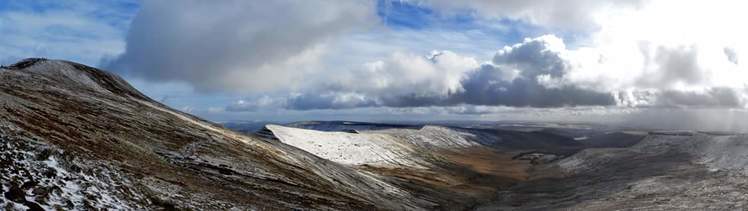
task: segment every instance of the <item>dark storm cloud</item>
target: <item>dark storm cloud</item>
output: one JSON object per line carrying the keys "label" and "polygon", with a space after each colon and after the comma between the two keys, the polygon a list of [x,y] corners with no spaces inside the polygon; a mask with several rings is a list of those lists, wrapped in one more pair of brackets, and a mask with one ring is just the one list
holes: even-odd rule
{"label": "dark storm cloud", "polygon": [[[470,73],[462,83],[465,91],[454,96],[452,101],[478,105],[496,105],[542,107],[574,106],[583,105],[611,105],[615,103],[614,98],[608,93],[582,89],[572,85],[565,84],[556,86],[549,84],[541,84],[541,78],[552,80],[558,80],[571,70],[565,59],[561,58],[559,50],[563,49],[562,42],[554,37],[545,36],[539,38],[527,40],[520,44],[505,48],[495,55],[492,61],[494,65],[484,65],[477,71]],[[516,71],[514,78],[507,78],[512,76],[512,71]]]}
{"label": "dark storm cloud", "polygon": [[464,91],[458,93],[454,93],[444,97],[425,97],[414,95],[408,95],[391,98],[382,98],[383,102],[382,106],[403,107],[434,106],[450,106],[463,104],[476,105],[493,105],[527,107],[551,107],[597,105],[615,105],[615,100],[610,93],[602,92],[598,92],[577,88],[573,86],[565,86],[552,88],[548,88],[540,84],[535,79],[521,78],[517,78],[511,81],[505,81],[501,78],[500,69],[490,65],[484,65],[481,69],[469,75],[462,83]]}
{"label": "dark storm cloud", "polygon": [[[543,107],[577,106],[582,105],[613,105],[615,102],[613,97],[608,93],[582,89],[572,86],[564,85],[560,87],[554,87],[550,88],[540,84],[536,77],[519,77],[511,81],[503,81],[498,73],[502,71],[500,68],[488,65],[484,65],[480,70],[470,75],[467,80],[463,81],[464,92],[452,96],[452,101],[478,105],[495,105],[518,106]],[[525,75],[528,76],[538,76],[536,75]]]}

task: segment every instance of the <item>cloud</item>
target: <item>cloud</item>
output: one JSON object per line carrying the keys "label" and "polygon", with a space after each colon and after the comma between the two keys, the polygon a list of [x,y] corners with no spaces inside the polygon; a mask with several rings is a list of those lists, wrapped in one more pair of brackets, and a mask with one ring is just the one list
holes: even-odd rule
{"label": "cloud", "polygon": [[542,107],[576,106],[585,105],[610,105],[615,103],[614,99],[608,92],[598,92],[579,88],[571,84],[553,85],[552,81],[563,77],[571,69],[561,54],[565,49],[563,41],[553,36],[542,36],[537,38],[527,39],[523,42],[511,46],[507,46],[497,52],[492,61],[467,71],[461,71],[462,75],[451,77],[458,80],[460,89],[450,92],[442,92],[442,95],[421,95],[413,93],[404,93],[397,96],[390,96],[381,99],[383,106],[404,107],[429,106],[435,105],[442,106],[451,106],[463,104],[474,105],[490,105]]}
{"label": "cloud", "polygon": [[272,98],[267,96],[263,96],[255,99],[251,101],[239,100],[232,104],[228,106],[224,109],[225,111],[236,112],[257,111],[270,109],[275,108],[280,108],[285,107],[286,102],[281,99],[277,98]]}
{"label": "cloud", "polygon": [[[547,105],[553,106],[566,105],[563,101],[550,99],[569,99],[577,104],[610,102],[620,106],[734,107],[745,108],[748,69],[739,62],[746,55],[740,54],[748,45],[742,37],[748,36],[748,30],[738,27],[740,18],[745,16],[739,8],[746,6],[744,2],[720,1],[714,3],[671,1],[564,1],[561,6],[555,1],[485,1],[479,0],[457,1],[423,0],[410,2],[422,3],[447,12],[465,9],[475,11],[478,16],[486,18],[505,18],[523,20],[545,27],[560,34],[567,32],[582,33],[571,49],[566,48],[563,40],[516,44],[526,46],[516,50],[528,52],[501,56],[501,52],[514,46],[505,47],[493,60],[493,65],[484,66],[470,78],[489,78],[465,83],[466,95],[474,94],[457,102],[471,103],[542,106]],[[540,44],[553,46],[543,54],[531,46]],[[520,75],[510,83],[506,80],[489,80],[506,77],[513,74]],[[545,103],[532,100],[534,96],[553,103]],[[708,16],[702,17],[693,15],[693,10]],[[490,92],[494,90],[516,90],[513,92]],[[522,90],[533,90],[522,95]],[[612,93],[612,102],[606,95]],[[499,99],[515,99],[503,102]]]}
{"label": "cloud", "polygon": [[739,65],[738,61],[738,57],[737,53],[734,49],[727,47],[724,48],[725,57],[726,55],[728,60],[736,65]]}
{"label": "cloud", "polygon": [[396,52],[386,59],[365,63],[361,67],[348,71],[341,71],[339,77],[334,77],[326,86],[334,91],[343,92],[354,92],[365,93],[380,96],[395,96],[406,95],[429,96],[443,96],[462,91],[461,80],[464,74],[478,67],[479,63],[473,58],[459,55],[449,51],[434,51],[429,55],[425,56]]}
{"label": "cloud", "polygon": [[[723,107],[744,108],[748,107],[746,91],[748,74],[748,67],[739,63],[743,55],[738,52],[748,47],[742,36],[748,36],[748,30],[737,27],[739,17],[744,16],[742,11],[737,9],[746,3],[722,1],[714,3],[671,1],[652,1],[643,8],[618,16],[602,17],[597,21],[604,24],[600,30],[590,35],[590,39],[576,49],[567,49],[563,52],[565,59],[571,67],[563,77],[555,81],[564,84],[569,84],[615,94],[619,106],[674,107]],[[697,11],[709,17],[695,17],[691,11]]]}
{"label": "cloud", "polygon": [[[365,107],[403,108],[473,106],[556,107],[591,106],[653,107],[746,107],[748,70],[740,63],[744,58],[746,30],[731,26],[740,25],[738,4],[725,2],[715,5],[695,2],[663,1],[600,1],[582,0],[564,1],[468,1],[414,0],[408,2],[446,13],[472,14],[466,21],[471,23],[510,19],[543,27],[548,35],[532,37],[510,44],[473,38],[490,36],[491,30],[456,30],[425,28],[390,28],[378,18],[376,1],[321,1],[307,2],[283,1],[263,2],[238,0],[220,4],[191,1],[178,4],[167,1],[144,2],[143,8],[135,19],[128,35],[126,53],[111,63],[111,67],[131,76],[154,82],[167,81],[187,82],[199,91],[230,91],[250,95],[225,108],[229,112],[255,111],[279,108],[290,110],[350,109]],[[676,5],[711,15],[701,18],[680,10],[672,10]],[[483,42],[498,49],[490,57]],[[276,16],[274,11],[290,11],[284,16]],[[485,112],[467,109],[462,114]],[[521,23],[501,27],[526,27]],[[474,24],[470,27],[488,27],[484,24]]]}
{"label": "cloud", "polygon": [[318,109],[342,109],[360,107],[389,106],[409,106],[410,102],[403,102],[403,96],[422,98],[444,99],[455,93],[463,91],[461,81],[466,72],[472,71],[480,65],[474,58],[459,55],[449,51],[434,51],[430,55],[420,56],[413,54],[395,52],[387,58],[362,64],[349,70],[344,69],[333,74],[327,75],[326,80],[321,81],[304,92],[278,96],[283,103],[279,104],[287,109],[303,110]]}
{"label": "cloud", "polygon": [[470,76],[470,80],[465,81],[466,91],[458,94],[452,97],[452,102],[466,103],[476,105],[499,105],[525,107],[558,107],[571,106],[594,105],[613,105],[615,102],[613,97],[608,93],[578,88],[572,85],[551,86],[543,84],[541,78],[548,75],[540,75],[534,78],[517,78],[509,82],[505,81],[499,77],[496,77],[496,73],[503,70],[490,66],[483,66],[485,67]]}
{"label": "cloud", "polygon": [[[698,43],[668,44],[652,42],[620,40],[591,47],[575,49],[567,49],[561,40],[552,36],[544,36],[534,40],[545,40],[542,45],[525,42],[500,51],[493,61],[501,68],[519,70],[520,76],[513,84],[529,83],[540,86],[543,91],[536,95],[526,93],[509,97],[516,99],[532,99],[533,95],[544,101],[527,103],[532,106],[550,106],[569,105],[561,102],[567,102],[573,105],[612,105],[634,107],[699,107],[744,108],[748,105],[746,89],[748,85],[744,79],[730,79],[746,77],[745,67],[739,67],[719,49]],[[616,42],[637,43],[621,49]],[[497,96],[499,94],[475,95],[474,97]],[[517,51],[517,55],[505,54],[512,51]],[[536,81],[524,79],[535,77]],[[511,89],[521,90],[522,86]],[[465,93],[482,93],[469,91]],[[547,104],[542,102],[559,102]]]}
{"label": "cloud", "polygon": [[115,56],[123,52],[125,44],[123,40],[133,13],[137,8],[135,2],[125,1],[114,2],[106,1],[54,1],[48,0],[36,1],[6,0],[0,7],[0,57],[0,63],[13,63],[21,59],[31,57],[44,57],[73,60],[92,65],[97,65],[102,58]]}
{"label": "cloud", "polygon": [[[434,51],[430,56],[419,56],[400,53],[394,53],[390,58],[364,64],[361,69],[340,72],[339,77],[332,77],[321,89],[284,98],[281,108],[305,110],[312,109],[343,109],[361,107],[418,107],[441,106],[449,107],[464,105],[529,107],[606,106],[641,107],[717,107],[726,108],[745,107],[747,102],[745,81],[738,81],[735,87],[714,78],[720,74],[730,74],[737,76],[746,73],[732,70],[715,69],[704,60],[704,55],[714,53],[695,46],[666,46],[658,44],[638,44],[629,58],[625,56],[609,59],[622,54],[609,55],[605,45],[594,48],[567,49],[563,40],[553,35],[545,35],[501,48],[490,61],[480,64],[474,58],[460,55],[449,51]],[[735,64],[727,57],[723,57],[724,62]],[[618,75],[617,71],[626,71],[624,75]],[[620,66],[621,61],[629,65]]]}
{"label": "cloud", "polygon": [[[338,77],[332,77],[321,89],[288,97],[278,100],[284,102],[276,104],[287,109],[307,110],[312,109],[337,109],[380,106],[389,107],[455,106],[460,105],[490,105],[542,107],[576,106],[585,105],[610,105],[616,102],[610,93],[581,89],[569,84],[553,85],[551,81],[562,78],[571,68],[561,56],[565,48],[562,40],[553,36],[542,36],[500,49],[491,62],[480,65],[475,58],[458,55],[449,51],[434,51],[428,56],[394,53],[390,58],[364,64],[360,69],[341,72]],[[231,106],[226,110],[241,111],[240,103]],[[251,105],[247,110],[255,109]]]}
{"label": "cloud", "polygon": [[109,67],[127,75],[154,81],[187,81],[200,91],[230,90],[235,91],[251,90],[256,92],[277,89],[282,84],[290,86],[298,82],[315,69],[320,56],[325,53],[325,45],[327,41],[341,34],[375,23],[373,2],[363,1],[330,0],[316,1],[294,1],[290,0],[270,1],[251,1],[233,0],[219,3],[193,0],[186,1],[144,1],[141,10],[134,19],[127,37],[126,53],[110,63]]}
{"label": "cloud", "polygon": [[555,81],[563,78],[572,68],[564,57],[565,46],[562,40],[554,36],[547,35],[536,38],[528,39],[521,43],[504,47],[494,57],[491,64],[484,65],[478,70],[470,73],[463,82],[464,91],[452,96],[452,102],[480,105],[497,105],[516,106],[549,107],[590,105],[610,105],[615,102],[609,93],[584,89],[577,87],[573,84],[563,84]]}

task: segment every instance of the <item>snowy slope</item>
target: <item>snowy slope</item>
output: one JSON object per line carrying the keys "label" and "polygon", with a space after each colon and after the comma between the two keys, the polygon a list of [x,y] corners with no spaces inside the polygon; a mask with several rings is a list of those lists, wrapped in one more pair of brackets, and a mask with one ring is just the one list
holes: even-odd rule
{"label": "snowy slope", "polygon": [[282,142],[296,147],[326,159],[346,165],[360,165],[364,164],[384,166],[404,166],[424,168],[430,165],[422,158],[435,150],[446,150],[482,146],[475,140],[480,140],[480,137],[473,134],[441,126],[425,126],[420,129],[392,129],[361,131],[357,133],[339,132],[330,132],[296,128],[277,125],[267,125],[266,127]]}
{"label": "snowy slope", "polygon": [[443,148],[447,149],[452,148],[460,148],[480,146],[481,137],[474,134],[454,129],[441,126],[437,126],[427,125],[418,130],[408,129],[392,129],[381,131],[384,133],[403,139],[409,143],[415,145],[428,148]]}
{"label": "snowy slope", "polygon": [[396,165],[417,166],[418,164],[412,159],[411,154],[416,152],[414,146],[397,141],[395,137],[387,134],[365,133],[327,132],[312,130],[287,127],[276,125],[268,125],[267,128],[272,131],[281,142],[297,147],[320,157],[343,164],[352,165],[372,164],[375,165]]}

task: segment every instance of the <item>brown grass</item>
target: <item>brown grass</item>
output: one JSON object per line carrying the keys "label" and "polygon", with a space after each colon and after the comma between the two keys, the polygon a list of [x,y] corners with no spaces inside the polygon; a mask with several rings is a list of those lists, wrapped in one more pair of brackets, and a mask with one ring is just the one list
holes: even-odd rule
{"label": "brown grass", "polygon": [[520,160],[513,160],[512,157],[515,153],[506,152],[502,152],[486,147],[474,147],[456,151],[446,151],[441,154],[449,161],[467,168],[478,173],[503,178],[513,179],[518,181],[525,180],[529,177],[528,171],[531,166],[528,161]]}

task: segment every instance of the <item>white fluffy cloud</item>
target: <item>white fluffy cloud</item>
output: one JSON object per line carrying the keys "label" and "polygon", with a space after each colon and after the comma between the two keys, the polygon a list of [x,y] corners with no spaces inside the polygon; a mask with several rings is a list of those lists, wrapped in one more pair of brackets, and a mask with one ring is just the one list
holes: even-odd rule
{"label": "white fluffy cloud", "polygon": [[748,36],[748,30],[738,27],[745,13],[735,8],[743,8],[745,3],[734,1],[701,2],[697,1],[654,1],[639,10],[629,11],[624,15],[602,17],[597,20],[603,27],[588,40],[575,49],[565,49],[560,52],[571,65],[571,70],[560,81],[567,84],[574,84],[591,89],[613,92],[621,106],[701,106],[746,107],[746,87],[748,87],[748,67],[739,62],[745,58],[746,43],[743,38]]}
{"label": "white fluffy cloud", "polygon": [[220,2],[190,0],[186,1],[143,1],[142,9],[134,19],[127,37],[126,52],[110,64],[110,68],[120,70],[128,75],[155,81],[188,81],[199,90],[266,91],[301,83],[304,78],[318,69],[320,58],[326,51],[325,46],[327,41],[344,33],[377,23],[374,14],[374,3],[370,1],[329,0],[313,1],[296,1],[290,0],[268,1],[255,1],[233,0]]}
{"label": "white fluffy cloud", "polygon": [[[512,84],[477,80],[477,84],[485,88],[471,90],[474,96],[462,101],[472,103],[469,99],[484,97],[478,103],[490,102],[507,105],[512,105],[523,98],[531,99],[526,103],[516,105],[544,106],[541,102],[531,100],[533,96],[540,96],[544,99],[552,98],[569,99],[579,102],[580,97],[589,95],[570,94],[575,97],[563,97],[573,91],[584,90],[611,94],[616,105],[640,107],[746,107],[748,103],[748,67],[740,62],[746,59],[748,29],[739,26],[746,15],[740,8],[745,8],[748,4],[738,1],[717,1],[713,2],[664,0],[656,1],[486,1],[479,0],[454,1],[429,0],[421,2],[446,11],[464,9],[475,10],[479,16],[490,18],[505,18],[523,20],[553,29],[580,31],[594,29],[586,38],[575,41],[571,47],[555,35],[547,35],[500,49],[492,62],[495,68],[484,68],[481,78],[507,78],[496,74],[516,74],[526,83],[521,87]],[[528,83],[542,87],[522,94],[501,95],[512,89],[518,91],[527,90]],[[492,89],[498,89],[506,92],[486,93]],[[516,99],[512,101],[501,101],[501,97]],[[551,103],[556,106],[565,104]]]}
{"label": "white fluffy cloud", "polygon": [[[393,103],[398,102],[404,97],[446,99],[451,95],[465,91],[462,86],[462,82],[467,73],[477,69],[480,65],[474,58],[462,56],[449,51],[435,51],[427,56],[417,55],[397,52],[384,59],[366,63],[349,70],[343,69],[334,74],[327,75],[324,80],[319,82],[304,92],[278,96],[273,98],[266,96],[260,97],[257,102],[240,100],[227,108],[231,111],[248,111],[281,107],[301,110],[334,108],[332,109],[378,106],[400,106]],[[403,102],[405,107],[411,103]],[[260,102],[274,102],[269,104]]]}
{"label": "white fluffy cloud", "polygon": [[[583,102],[586,96],[594,96],[598,94],[610,94],[616,105],[634,107],[695,107],[745,107],[748,103],[746,69],[733,62],[735,59],[722,51],[710,51],[699,49],[699,44],[691,44],[687,47],[669,47],[662,44],[641,44],[625,49],[609,50],[616,47],[606,44],[575,49],[567,49],[562,40],[552,35],[548,35],[527,40],[523,43],[506,47],[498,52],[492,63],[498,70],[489,69],[498,73],[516,73],[519,78],[514,80],[526,80],[537,85],[542,92],[537,91],[513,98],[530,98],[535,94],[546,100],[556,98],[567,99],[571,102]],[[488,93],[471,90],[477,97],[486,96],[502,96],[501,93]],[[518,87],[502,85],[507,90],[518,89]],[[544,106],[539,102],[527,103],[533,106]],[[604,106],[604,101],[591,101]],[[568,105],[553,103],[550,106]],[[552,93],[544,97],[544,91]],[[710,56],[718,59],[709,60]],[[491,78],[482,75],[480,78]],[[566,95],[575,96],[570,98]]]}
{"label": "white fluffy cloud", "polygon": [[461,85],[461,81],[466,73],[479,67],[479,63],[474,58],[462,56],[449,51],[435,51],[427,56],[410,54],[397,52],[385,59],[366,63],[359,68],[351,71],[344,71],[338,76],[333,78],[329,86],[334,87],[342,91],[358,92],[379,95],[388,95],[397,96],[406,95],[429,96],[445,96],[449,94],[464,91]]}

